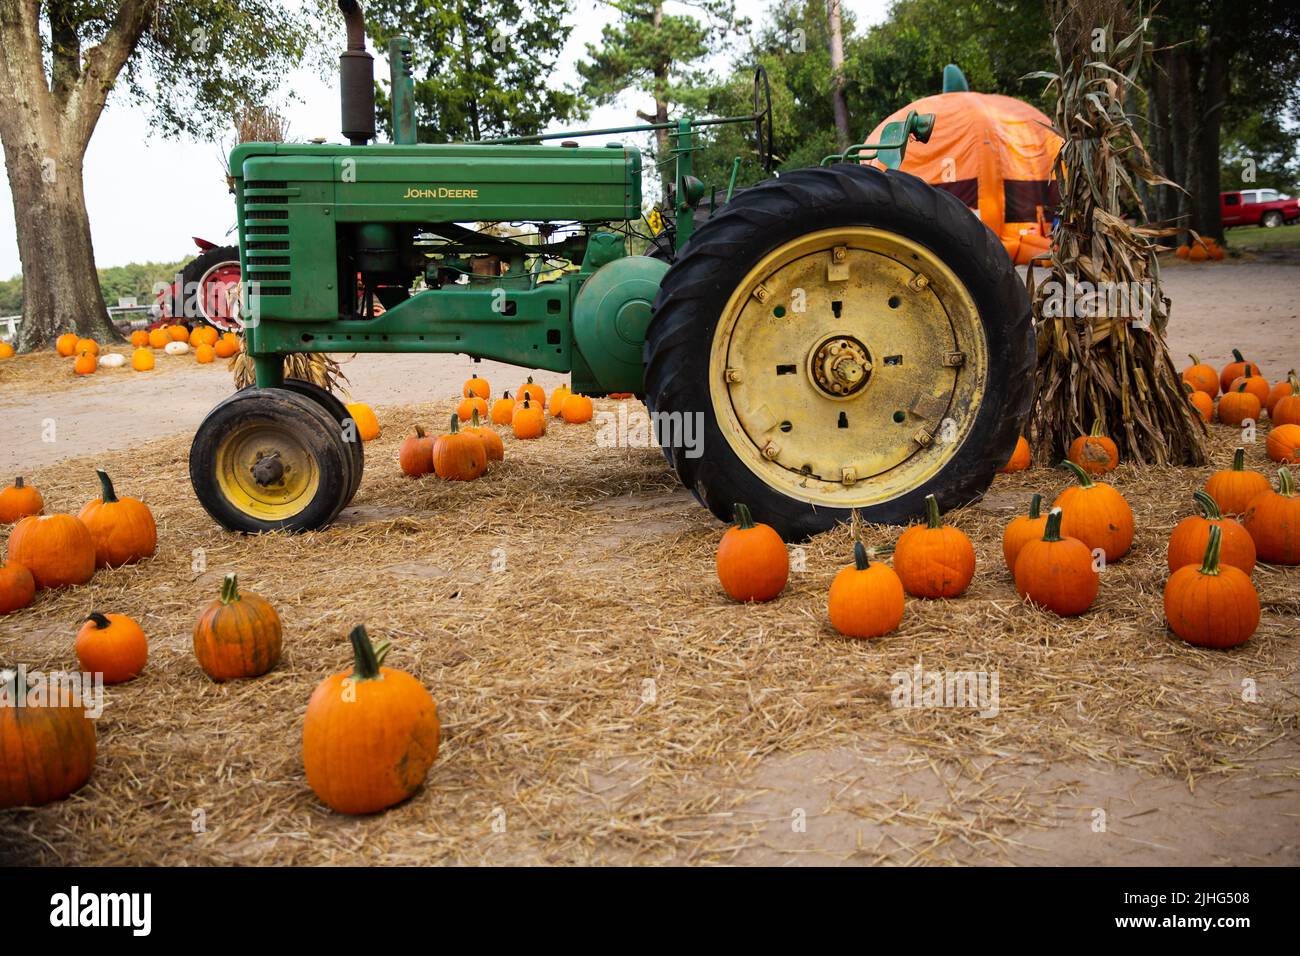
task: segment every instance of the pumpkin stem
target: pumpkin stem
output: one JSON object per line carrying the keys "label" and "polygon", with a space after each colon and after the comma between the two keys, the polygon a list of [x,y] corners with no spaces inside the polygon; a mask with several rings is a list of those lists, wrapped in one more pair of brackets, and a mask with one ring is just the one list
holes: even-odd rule
{"label": "pumpkin stem", "polygon": [[856,541],[854,547],[854,554],[855,566],[858,571],[864,571],[868,569],[869,565],[869,560],[868,553],[861,541]]}
{"label": "pumpkin stem", "polygon": [[1063,511],[1059,508],[1053,508],[1049,513],[1042,540],[1048,542],[1058,542],[1062,540],[1060,532]]}
{"label": "pumpkin stem", "polygon": [[453,413],[450,417],[450,434],[457,434],[459,430],[459,424],[458,426],[459,416]]}
{"label": "pumpkin stem", "polygon": [[1300,395],[1300,379],[1297,379],[1296,370],[1292,369],[1288,374],[1288,379],[1293,395]]}
{"label": "pumpkin stem", "polygon": [[220,597],[220,599],[223,605],[228,605],[240,600],[237,583],[237,575],[233,573],[229,573],[224,577]]}
{"label": "pumpkin stem", "polygon": [[1245,362],[1244,356],[1242,354],[1237,348],[1232,349],[1232,354],[1235,361],[1240,362]]}
{"label": "pumpkin stem", "polygon": [[747,530],[752,529],[756,526],[749,508],[745,503],[736,503],[733,507],[735,517],[738,527],[743,530]]}
{"label": "pumpkin stem", "polygon": [[1035,493],[1032,497],[1028,516],[1032,519],[1038,519],[1041,515],[1041,505],[1044,497],[1041,494]]}
{"label": "pumpkin stem", "polygon": [[421,439],[425,437],[425,433],[422,427],[418,423],[415,427],[415,433],[416,437]]}
{"label": "pumpkin stem", "polygon": [[533,384],[533,379],[531,375],[527,377],[527,383],[525,384]]}
{"label": "pumpkin stem", "polygon": [[1101,420],[1097,418],[1092,425],[1089,433],[1090,437],[1105,437],[1105,430]]}
{"label": "pumpkin stem", "polygon": [[102,491],[102,499],[103,503],[116,503],[118,500],[111,480],[106,472],[102,469],[97,469],[96,472],[100,480]]}
{"label": "pumpkin stem", "polygon": [[476,405],[472,411],[472,427],[476,428],[480,426],[480,421]]}
{"label": "pumpkin stem", "polygon": [[1244,381],[1235,391],[1239,393],[1245,393],[1246,385]]}
{"label": "pumpkin stem", "polygon": [[354,669],[351,676],[357,680],[372,680],[380,678],[380,668],[383,656],[386,656],[389,646],[389,642],[383,642],[378,649],[373,646],[364,625],[357,625],[348,636],[354,652]]}
{"label": "pumpkin stem", "polygon": [[103,629],[111,626],[111,621],[103,614],[97,611],[93,611],[87,616],[86,621],[93,622],[98,629]]}
{"label": "pumpkin stem", "polygon": [[926,511],[927,525],[929,529],[938,529],[942,527],[941,518],[936,496],[932,494],[926,496],[925,502],[926,506]]}
{"label": "pumpkin stem", "polygon": [[1222,516],[1220,508],[1214,498],[1204,491],[1195,491],[1194,497],[1205,517],[1211,521],[1220,520]]}
{"label": "pumpkin stem", "polygon": [[1286,467],[1279,468],[1279,494],[1285,497],[1292,497],[1295,493],[1293,478],[1290,472]]}
{"label": "pumpkin stem", "polygon": [[17,476],[14,483],[14,487],[21,490],[24,486],[24,478],[21,476]]}
{"label": "pumpkin stem", "polygon": [[1080,486],[1086,488],[1093,487],[1094,483],[1090,475],[1074,462],[1067,460],[1061,463],[1075,473],[1074,474]]}
{"label": "pumpkin stem", "polygon": [[1222,531],[1218,525],[1211,525],[1208,541],[1203,563],[1199,570],[1202,574],[1218,576],[1219,572]]}
{"label": "pumpkin stem", "polygon": [[510,400],[510,394],[508,390],[504,390],[502,394],[503,400]]}
{"label": "pumpkin stem", "polygon": [[1232,470],[1240,472],[1244,470],[1244,447],[1238,447],[1234,453],[1232,466]]}
{"label": "pumpkin stem", "polygon": [[1194,365],[1200,365],[1202,364],[1199,358],[1194,354],[1188,352],[1188,357],[1192,359]]}

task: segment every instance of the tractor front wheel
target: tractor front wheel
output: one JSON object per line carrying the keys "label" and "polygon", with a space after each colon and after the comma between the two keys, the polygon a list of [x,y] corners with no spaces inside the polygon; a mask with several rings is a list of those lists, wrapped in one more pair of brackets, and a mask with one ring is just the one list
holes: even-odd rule
{"label": "tractor front wheel", "polygon": [[646,395],[659,439],[683,483],[720,518],[731,521],[734,502],[741,502],[788,540],[800,540],[859,513],[867,522],[904,523],[924,512],[924,498],[934,493],[945,510],[977,500],[1011,454],[1028,412],[1034,378],[1035,340],[1027,293],[1001,243],[958,199],[907,174],[846,164],[791,172],[742,192],[700,227],[663,279],[645,341]]}

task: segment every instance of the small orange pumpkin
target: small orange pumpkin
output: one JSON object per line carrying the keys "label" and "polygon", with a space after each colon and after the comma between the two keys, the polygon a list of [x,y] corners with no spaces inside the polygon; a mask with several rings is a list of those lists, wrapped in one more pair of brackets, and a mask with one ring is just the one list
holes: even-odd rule
{"label": "small orange pumpkin", "polygon": [[130,344],[134,347],[140,348],[148,346],[149,342],[149,334],[147,330],[141,329],[133,330],[130,336]]}
{"label": "small orange pumpkin", "polygon": [[44,508],[44,500],[38,489],[25,483],[23,477],[17,476],[12,485],[0,490],[0,524],[10,524],[30,515],[40,515]]}
{"label": "small orange pumpkin", "polygon": [[381,436],[381,429],[376,414],[370,406],[364,403],[355,402],[346,404],[346,409],[355,425],[358,437],[364,442],[369,442]]}
{"label": "small orange pumpkin", "polygon": [[1197,646],[1213,648],[1230,648],[1246,642],[1259,626],[1261,611],[1258,595],[1249,577],[1240,569],[1220,562],[1222,530],[1216,526],[1210,528],[1201,565],[1187,564],[1174,571],[1166,583],[1164,591],[1165,616],[1171,630],[1186,642]]}
{"label": "small orange pumpkin", "polygon": [[93,771],[96,757],[96,734],[94,725],[81,703],[67,704],[60,695],[30,695],[23,671],[0,671],[0,693],[8,701],[23,701],[23,706],[0,706],[0,773],[0,808],[43,805],[64,798],[84,785]]}
{"label": "small orange pumpkin", "polygon": [[16,352],[15,348],[8,342],[0,340],[0,360],[9,359],[15,356]]}
{"label": "small orange pumpkin", "polygon": [[1232,426],[1239,426],[1247,420],[1258,420],[1262,407],[1258,397],[1247,390],[1243,384],[1231,391],[1225,391],[1218,404],[1218,417],[1220,422]]}
{"label": "small orange pumpkin", "polygon": [[1183,519],[1174,529],[1168,542],[1167,561],[1170,572],[1187,565],[1200,563],[1203,559],[1211,527],[1218,527],[1222,535],[1220,558],[1222,563],[1236,567],[1248,575],[1253,572],[1256,562],[1256,550],[1253,540],[1243,526],[1233,519],[1224,517],[1214,499],[1203,491],[1196,491],[1193,496],[1204,516],[1194,515]]}
{"label": "small orange pumpkin", "polygon": [[166,327],[166,331],[171,341],[175,341],[188,342],[190,333],[188,328],[180,323]]}
{"label": "small orange pumpkin", "polygon": [[1288,565],[1300,564],[1300,496],[1296,495],[1293,477],[1288,469],[1284,467],[1278,471],[1278,491],[1274,492],[1271,487],[1255,496],[1247,507],[1242,523],[1254,541],[1259,559],[1267,562]]}
{"label": "small orange pumpkin", "polygon": [[1219,373],[1214,370],[1212,366],[1201,362],[1197,356],[1189,355],[1194,364],[1182,370],[1182,379],[1192,385],[1194,390],[1204,392],[1212,398],[1216,397],[1220,391]]}
{"label": "small orange pumpkin", "polygon": [[1266,440],[1266,453],[1271,460],[1281,463],[1291,463],[1300,462],[1300,424],[1284,424],[1271,427]]}
{"label": "small orange pumpkin", "polygon": [[225,575],[220,595],[205,608],[196,622],[193,632],[193,646],[196,657],[203,670],[215,681],[257,677],[271,670],[280,659],[282,646],[282,628],[280,618],[270,603],[252,592],[239,592],[236,574]]}
{"label": "small orange pumpkin", "polygon": [[538,384],[534,383],[532,376],[528,376],[526,382],[515,391],[519,400],[528,399],[533,403],[545,409],[546,401],[546,391]]}
{"label": "small orange pumpkin", "polygon": [[55,588],[83,584],[92,578],[96,564],[94,540],[84,523],[72,515],[54,514],[24,517],[12,530],[8,545],[9,559],[26,567],[31,573],[38,589]]}
{"label": "small orange pumpkin", "polygon": [[789,555],[785,544],[776,531],[768,525],[755,522],[748,507],[742,503],[734,505],[737,524],[726,532],[720,541],[716,558],[717,574],[725,592],[734,600],[762,602],[776,597],[786,585],[789,572]]}
{"label": "small orange pumpkin", "polygon": [[1089,435],[1076,438],[1069,447],[1067,456],[1069,460],[1091,475],[1102,475],[1114,470],[1120,460],[1116,443],[1106,435],[1102,424],[1099,419],[1093,423]]}
{"label": "small orange pumpkin", "polygon": [[950,598],[958,596],[968,587],[975,571],[975,553],[969,537],[960,529],[942,524],[937,499],[933,494],[925,498],[927,524],[910,526],[899,538],[894,547],[893,567],[908,594],[921,598]]}
{"label": "small orange pumpkin", "polygon": [[83,353],[88,353],[92,355],[98,356],[100,349],[99,344],[93,339],[86,337],[77,339],[75,350],[75,354],[79,355]]}
{"label": "small orange pumpkin", "polygon": [[1019,515],[1009,523],[1004,531],[1003,538],[1004,559],[1008,569],[1014,574],[1015,561],[1021,549],[1028,541],[1041,539],[1044,533],[1047,517],[1041,513],[1042,495],[1036,493],[1032,496],[1028,515]]}
{"label": "small orange pumpkin", "polygon": [[12,560],[4,564],[0,564],[0,615],[4,615],[29,606],[34,599],[36,587],[32,573],[24,566]]}
{"label": "small orange pumpkin", "polygon": [[1081,540],[1089,549],[1102,549],[1108,562],[1116,561],[1129,551],[1134,537],[1134,520],[1132,510],[1123,495],[1110,485],[1093,481],[1090,475],[1073,461],[1062,463],[1074,473],[1078,483],[1062,491],[1052,506],[1063,511],[1061,535]]}
{"label": "small orange pumpkin", "polygon": [[454,414],[450,419],[450,432],[438,437],[432,448],[432,464],[438,477],[447,480],[475,480],[487,470],[486,450],[480,438],[467,432],[459,432],[459,418]]}
{"label": "small orange pumpkin", "polygon": [[583,424],[591,421],[593,414],[593,402],[588,396],[572,393],[564,397],[561,414],[566,424]]}
{"label": "small orange pumpkin", "polygon": [[213,363],[216,356],[215,350],[212,346],[205,343],[200,343],[195,350],[195,357],[198,364],[209,364]]}
{"label": "small orange pumpkin", "polygon": [[1203,423],[1211,422],[1214,410],[1214,403],[1212,398],[1206,393],[1192,388],[1189,382],[1184,381],[1183,385],[1189,402],[1196,410]]}
{"label": "small orange pumpkin", "polygon": [[[1273,386],[1265,403],[1266,409],[1273,420],[1277,421],[1276,407],[1282,400],[1295,396],[1300,397],[1300,379],[1297,379],[1296,370],[1292,369],[1288,373],[1287,377]],[[1296,415],[1295,423],[1300,423],[1300,402],[1293,407]]]}
{"label": "small orange pumpkin", "polygon": [[124,682],[138,675],[146,664],[148,652],[147,641],[142,629],[132,618],[122,614],[91,612],[77,633],[75,649],[82,671],[102,674],[103,683],[112,684]]}
{"label": "small orange pumpkin", "polygon": [[514,436],[518,439],[534,439],[543,436],[546,430],[546,420],[542,407],[534,402],[531,397],[525,396],[522,401],[517,403],[513,411],[511,422]]}
{"label": "small orange pumpkin", "polygon": [[1222,512],[1230,514],[1243,514],[1251,500],[1261,492],[1270,490],[1269,480],[1259,472],[1244,470],[1244,447],[1239,447],[1235,450],[1231,467],[1215,473],[1206,483],[1205,492],[1217,502]]}
{"label": "small orange pumpkin", "polygon": [[549,413],[554,417],[561,417],[563,404],[566,398],[574,392],[567,386],[562,384],[555,389],[549,396]]}
{"label": "small orange pumpkin", "polygon": [[93,374],[98,369],[98,360],[96,355],[88,351],[81,351],[75,360],[73,368],[75,374],[82,376]]}
{"label": "small orange pumpkin", "polygon": [[148,343],[151,348],[156,349],[163,349],[171,340],[165,327],[157,327],[150,330],[148,334]]}
{"label": "small orange pumpkin", "polygon": [[309,700],[303,725],[302,758],[308,784],[324,803],[337,812],[352,814],[375,813],[408,799],[422,785],[439,751],[440,729],[436,703],[418,680],[404,671],[382,666],[390,646],[386,641],[375,649],[362,625],[350,632],[354,662],[351,671],[341,671],[320,682]]}
{"label": "small orange pumpkin", "polygon": [[487,401],[490,397],[490,386],[488,382],[475,374],[463,384],[462,395],[466,398],[477,397]]}
{"label": "small orange pumpkin", "polygon": [[85,505],[78,516],[89,530],[95,543],[97,567],[125,565],[153,555],[156,549],[157,537],[155,521],[149,508],[138,499],[117,496],[110,478],[104,470],[98,469],[96,473],[101,483],[102,495]]}
{"label": "small orange pumpkin", "polygon": [[71,357],[77,354],[77,344],[80,338],[74,333],[66,333],[61,335],[56,339],[55,346],[57,353],[63,357]]}
{"label": "small orange pumpkin", "polygon": [[999,469],[999,473],[1012,473],[1027,470],[1032,462],[1031,450],[1027,440],[1022,436],[1018,436],[1016,445],[1007,463]]}
{"label": "small orange pumpkin", "polygon": [[488,403],[483,399],[477,396],[472,396],[463,399],[458,403],[457,412],[460,421],[470,421],[474,414],[479,414],[485,418],[489,415]]}
{"label": "small orange pumpkin", "polygon": [[498,425],[511,425],[516,403],[507,390],[503,393],[502,397],[492,404],[490,418],[492,423]]}
{"label": "small orange pumpkin", "polygon": [[1260,375],[1254,373],[1248,367],[1243,375],[1234,380],[1230,387],[1230,391],[1236,391],[1242,388],[1259,399],[1262,408],[1267,401],[1270,393],[1270,386],[1266,379]]}
{"label": "small orange pumpkin", "polygon": [[152,370],[155,366],[155,359],[153,351],[148,348],[138,348],[133,351],[132,358],[132,366],[135,371],[145,371]]}
{"label": "small orange pumpkin", "polygon": [[635,398],[635,394],[631,392],[611,392],[606,397],[612,400],[626,400]]}
{"label": "small orange pumpkin", "polygon": [[228,336],[221,336],[213,345],[214,354],[218,358],[228,358],[236,354],[239,350],[239,342],[237,338]]}
{"label": "small orange pumpkin", "polygon": [[399,466],[406,475],[416,477],[425,475],[433,470],[432,453],[434,441],[432,437],[426,435],[422,427],[416,424],[414,435],[406,437],[399,448]]}
{"label": "small orange pumpkin", "polygon": [[1245,360],[1240,351],[1234,348],[1232,352],[1234,360],[1223,367],[1220,373],[1220,386],[1223,392],[1228,392],[1236,379],[1244,375],[1248,368],[1255,375],[1260,375],[1261,371],[1255,363]]}
{"label": "small orange pumpkin", "polygon": [[905,600],[903,584],[893,569],[881,562],[871,563],[864,545],[859,541],[854,544],[854,564],[841,569],[833,580],[828,593],[828,611],[830,622],[837,632],[847,637],[862,639],[879,637],[895,631],[903,618]]}
{"label": "small orange pumpkin", "polygon": [[1016,588],[1019,595],[1060,616],[1075,616],[1087,610],[1095,599],[1099,588],[1099,576],[1093,565],[1093,558],[1089,546],[1077,539],[1061,535],[1062,510],[1054,507],[1049,514],[1042,538],[1025,543],[1017,556],[1014,574]]}
{"label": "small orange pumpkin", "polygon": [[477,409],[473,413],[471,427],[467,427],[464,431],[479,438],[483,444],[488,461],[502,461],[504,457],[504,446],[500,435],[492,428],[481,424]]}

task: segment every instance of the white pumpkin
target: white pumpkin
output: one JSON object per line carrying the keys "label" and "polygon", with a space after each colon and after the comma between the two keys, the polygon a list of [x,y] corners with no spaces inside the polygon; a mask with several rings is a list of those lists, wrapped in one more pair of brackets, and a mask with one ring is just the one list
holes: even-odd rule
{"label": "white pumpkin", "polygon": [[100,368],[118,368],[126,365],[126,356],[116,353],[109,353],[99,357],[98,364]]}
{"label": "white pumpkin", "polygon": [[187,342],[179,341],[172,341],[165,346],[165,352],[170,355],[182,355],[190,351],[190,347]]}

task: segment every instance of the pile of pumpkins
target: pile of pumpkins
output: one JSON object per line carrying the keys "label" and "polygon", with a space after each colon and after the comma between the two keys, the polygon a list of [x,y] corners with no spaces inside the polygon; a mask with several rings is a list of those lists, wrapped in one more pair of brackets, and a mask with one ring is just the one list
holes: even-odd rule
{"label": "pile of pumpkins", "polygon": [[[418,680],[404,672],[382,666],[389,644],[373,646],[363,626],[351,631],[354,667],[323,679],[310,699],[303,728],[302,751],[308,783],[327,805],[343,813],[373,813],[405,800],[421,785],[438,752],[440,732],[436,703]],[[117,567],[151,556],[157,547],[156,523],[147,505],[137,499],[117,496],[107,473],[100,471],[102,496],[88,503],[78,515],[44,513],[44,496],[20,478],[0,492],[0,522],[15,525],[9,536],[9,561],[0,566],[0,616],[30,605],[37,590],[86,583],[98,567]],[[23,669],[0,671],[0,697],[23,706],[0,706],[0,752],[10,756],[0,767],[0,808],[41,805],[66,797],[86,783],[95,767],[97,748],[95,725],[86,713],[85,702],[44,692],[32,693]],[[276,609],[259,595],[240,590],[235,574],[223,578],[220,594],[201,611],[193,629],[193,649],[199,666],[215,682],[261,677],[275,667],[282,654],[282,623]],[[80,669],[110,685],[128,682],[142,673],[148,660],[148,641],[140,625],[128,615],[93,611],[79,624],[74,646]]]}
{"label": "pile of pumpkins", "polygon": [[[130,340],[133,349],[130,361],[131,367],[137,371],[149,371],[155,367],[155,351],[160,350],[169,355],[183,355],[192,351],[198,364],[209,364],[220,358],[230,358],[242,349],[241,339],[233,332],[220,333],[211,325],[199,324],[192,329],[180,324],[160,325],[148,330],[138,329],[131,333]],[[91,375],[100,368],[116,368],[126,366],[127,360],[124,355],[113,353],[101,354],[100,347],[94,339],[80,337],[73,333],[66,333],[56,338],[55,347],[60,356],[74,358],[73,370],[76,375]]]}
{"label": "pile of pumpkins", "polygon": [[531,440],[543,437],[546,432],[548,414],[572,425],[590,423],[594,413],[592,399],[561,384],[548,397],[542,386],[534,382],[531,376],[516,391],[517,399],[507,390],[490,406],[491,386],[485,379],[473,374],[463,385],[456,412],[451,415],[448,432],[435,438],[417,424],[413,435],[404,438],[399,450],[399,466],[405,475],[419,477],[432,473],[445,480],[474,480],[486,473],[490,462],[504,460],[504,443],[495,426],[508,426],[516,440]]}
{"label": "pile of pumpkins", "polygon": [[1266,452],[1272,460],[1281,463],[1300,463],[1300,382],[1294,369],[1278,382],[1270,384],[1256,364],[1245,359],[1239,350],[1232,349],[1233,359],[1220,372],[1191,354],[1192,364],[1182,370],[1182,379],[1187,397],[1205,424],[1214,421],[1235,427],[1258,421],[1266,414],[1271,426],[1266,439]]}
{"label": "pile of pumpkins", "polygon": [[1177,248],[1175,254],[1177,258],[1195,262],[1214,261],[1222,261],[1225,257],[1225,252],[1213,237],[1206,236]]}

